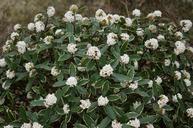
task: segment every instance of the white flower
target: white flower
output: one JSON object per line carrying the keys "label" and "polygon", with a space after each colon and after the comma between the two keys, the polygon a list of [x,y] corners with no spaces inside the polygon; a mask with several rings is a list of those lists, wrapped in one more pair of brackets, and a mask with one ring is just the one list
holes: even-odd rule
{"label": "white flower", "polygon": [[160,33],[157,37],[158,41],[164,41],[165,39],[166,38],[162,35]]}
{"label": "white flower", "polygon": [[68,114],[70,112],[69,105],[68,104],[64,104],[63,107],[64,114]]}
{"label": "white flower", "polygon": [[191,75],[190,77],[190,73],[185,70],[181,70],[181,71],[185,77],[185,78],[190,79]]}
{"label": "white flower", "polygon": [[3,59],[0,59],[0,67],[5,67],[7,64],[5,60],[5,58],[1,58]]}
{"label": "white flower", "polygon": [[33,23],[29,23],[27,27],[29,29],[27,30],[34,31],[35,27],[35,24]]}
{"label": "white flower", "polygon": [[178,67],[179,69],[180,65],[178,61],[175,61],[174,63],[177,69]]}
{"label": "white flower", "polygon": [[12,32],[10,36],[11,39],[13,40],[17,39],[15,38],[18,37],[20,35],[16,32]]}
{"label": "white flower", "polygon": [[77,67],[78,71],[82,72],[86,71],[86,67]]}
{"label": "white flower", "polygon": [[153,124],[149,124],[145,126],[147,127],[145,128],[154,128]]}
{"label": "white flower", "polygon": [[97,60],[99,60],[101,56],[101,53],[99,49],[97,48],[99,47],[94,46],[90,46],[88,49],[87,53],[86,53],[88,57],[89,55],[89,58]]}
{"label": "white flower", "polygon": [[36,32],[40,32],[45,30],[45,25],[42,21],[39,21],[35,22],[35,24]]}
{"label": "white flower", "polygon": [[53,6],[49,6],[47,9],[47,13],[48,17],[50,17],[54,16],[55,12],[55,8]]}
{"label": "white flower", "polygon": [[171,64],[171,60],[169,59],[165,59],[164,64],[165,66],[169,66]]}
{"label": "white flower", "polygon": [[46,36],[43,40],[46,45],[47,43],[47,45],[52,43],[52,42],[54,38],[53,36]]}
{"label": "white flower", "polygon": [[135,128],[139,128],[140,126],[140,121],[136,118],[132,120],[128,120],[130,121],[126,124],[129,125]]}
{"label": "white flower", "polygon": [[148,29],[153,33],[156,33],[157,31],[157,27],[154,25],[149,25]]}
{"label": "white flower", "polygon": [[182,95],[180,93],[176,93],[178,94],[172,96],[172,101],[174,102],[178,102],[178,99],[182,99]]}
{"label": "white flower", "polygon": [[130,19],[129,17],[125,19],[125,24],[128,28],[129,27],[133,24],[132,23],[131,17]]}
{"label": "white flower", "polygon": [[193,52],[193,47],[189,46],[188,48],[187,46],[187,50],[191,52],[192,54]]}
{"label": "white flower", "polygon": [[82,21],[83,18],[82,15],[78,14],[75,14],[75,17],[77,21]]}
{"label": "white flower", "polygon": [[75,19],[74,15],[72,11],[67,11],[64,16],[64,20],[67,22],[73,22]]}
{"label": "white flower", "polygon": [[188,108],[186,111],[188,117],[193,118],[193,108]]}
{"label": "white flower", "polygon": [[122,128],[122,124],[116,120],[113,120],[111,126],[113,128]]}
{"label": "white flower", "polygon": [[31,128],[32,127],[31,123],[23,123],[21,127],[22,128]]}
{"label": "white flower", "polygon": [[159,96],[160,98],[157,102],[160,108],[161,108],[166,105],[169,101],[168,97],[164,95],[161,95]]}
{"label": "white flower", "polygon": [[63,35],[64,33],[62,29],[58,29],[55,31],[55,35]]}
{"label": "white flower", "polygon": [[34,18],[34,22],[36,22],[40,20],[43,20],[45,18],[43,14],[41,13],[37,13],[39,14],[36,14]]}
{"label": "white flower", "polygon": [[155,81],[159,86],[162,82],[162,78],[158,76],[157,75],[157,79]]}
{"label": "white flower", "polygon": [[81,103],[80,106],[82,109],[88,109],[91,105],[91,103],[89,99],[85,99],[87,100],[80,100]]}
{"label": "white flower", "polygon": [[72,4],[69,9],[69,10],[73,12],[77,12],[78,10],[78,6],[76,4]]}
{"label": "white flower", "polygon": [[43,128],[43,126],[37,122],[34,122],[32,128]]}
{"label": "white flower", "polygon": [[55,104],[56,104],[57,100],[57,98],[53,92],[52,94],[48,94],[45,99],[44,105],[47,107],[51,106]]}
{"label": "white flower", "polygon": [[116,40],[118,39],[117,34],[113,33],[109,33],[107,36],[107,44],[108,46],[116,44]]}
{"label": "white flower", "polygon": [[26,50],[27,44],[23,41],[18,41],[16,45],[18,52],[22,54],[26,52]]}
{"label": "white flower", "polygon": [[69,43],[67,47],[67,49],[69,53],[74,54],[78,49],[77,50],[77,45],[74,43]]}
{"label": "white flower", "polygon": [[102,21],[105,17],[106,19],[106,14],[102,9],[98,9],[95,14],[95,18],[99,21]]}
{"label": "white flower", "polygon": [[153,81],[151,79],[148,83],[148,87],[151,88],[153,85]]}
{"label": "white flower", "polygon": [[61,71],[62,70],[57,69],[55,65],[53,68],[52,66],[51,73],[54,77],[55,76],[59,75]]}
{"label": "white flower", "polygon": [[107,17],[108,20],[110,24],[112,24],[116,22],[115,20],[116,20],[114,16],[112,14],[108,14]]}
{"label": "white flower", "polygon": [[118,23],[120,21],[121,17],[120,15],[116,14],[114,14],[113,17],[115,21],[115,23]]}
{"label": "white flower", "polygon": [[155,50],[158,48],[159,44],[158,45],[158,40],[154,38],[152,38],[146,41],[145,42],[145,46],[150,49]]}
{"label": "white flower", "polygon": [[10,69],[6,71],[6,74],[7,78],[12,79],[15,77],[15,71],[11,71]]}
{"label": "white flower", "polygon": [[129,88],[133,90],[137,89],[138,87],[138,82],[136,81],[134,82],[130,84],[129,83]]}
{"label": "white flower", "polygon": [[10,85],[6,85],[6,80],[4,83],[3,81],[2,88],[6,90],[10,88]]}
{"label": "white flower", "polygon": [[144,30],[141,28],[137,28],[136,34],[139,36],[143,36],[144,34]]}
{"label": "white flower", "polygon": [[14,30],[16,31],[20,29],[21,29],[21,24],[17,24],[15,25],[14,26]]}
{"label": "white flower", "polygon": [[78,82],[77,81],[76,77],[71,76],[71,77],[68,78],[66,82],[66,85],[70,85],[68,86],[72,87],[76,86]]}
{"label": "white flower", "polygon": [[13,128],[13,126],[11,125],[7,125],[7,126],[2,127],[4,128]]}
{"label": "white flower", "polygon": [[137,70],[138,70],[139,66],[138,61],[136,59],[134,62],[134,69]]}
{"label": "white flower", "polygon": [[109,101],[107,97],[100,96],[97,101],[98,102],[98,106],[106,106],[107,105]]}
{"label": "white flower", "polygon": [[142,104],[141,101],[137,101],[133,103],[133,108],[136,109]]}
{"label": "white flower", "polygon": [[103,67],[100,71],[100,76],[104,77],[111,76],[113,73],[113,69],[110,64],[108,64],[104,66]]}
{"label": "white flower", "polygon": [[137,17],[140,17],[141,13],[142,12],[138,9],[134,9],[132,12],[132,16],[133,15]]}
{"label": "white flower", "polygon": [[189,20],[181,20],[180,23],[181,27],[182,25],[182,29],[184,32],[188,32],[191,28],[192,26],[192,22]]}
{"label": "white flower", "polygon": [[129,56],[127,54],[123,54],[125,55],[120,56],[120,62],[124,64],[128,64],[129,62]]}
{"label": "white flower", "polygon": [[184,79],[185,85],[188,86],[186,87],[191,86],[191,81],[188,79]]}
{"label": "white flower", "polygon": [[153,13],[154,16],[157,17],[161,17],[162,16],[162,12],[159,10],[155,10]]}
{"label": "white flower", "polygon": [[184,38],[183,37],[183,33],[178,31],[178,32],[175,33],[175,36],[180,39]]}
{"label": "white flower", "polygon": [[181,72],[177,71],[175,71],[174,74],[175,74],[175,78],[178,80],[182,79],[181,78]]}
{"label": "white flower", "polygon": [[34,68],[34,64],[31,62],[25,63],[25,66],[24,66],[27,72],[29,72]]}
{"label": "white flower", "polygon": [[186,49],[185,44],[180,41],[176,41],[175,43],[175,47],[174,52],[177,56],[178,55],[182,53],[184,53],[184,52]]}
{"label": "white flower", "polygon": [[126,33],[121,33],[121,35],[120,35],[122,40],[124,41],[128,41],[130,36]]}

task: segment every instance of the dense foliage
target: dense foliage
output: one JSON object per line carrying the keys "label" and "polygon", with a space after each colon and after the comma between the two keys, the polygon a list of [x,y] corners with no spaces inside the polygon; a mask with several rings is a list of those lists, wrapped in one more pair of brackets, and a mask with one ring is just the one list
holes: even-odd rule
{"label": "dense foliage", "polygon": [[138,9],[133,10],[132,14],[132,18],[126,17],[116,14],[107,14],[101,9],[96,11],[95,17],[82,17],[78,12],[78,6],[72,5],[62,18],[54,16],[56,10],[52,7],[48,7],[47,12],[37,14],[34,18],[34,22],[28,24],[27,27],[18,24],[13,27],[15,31],[11,33],[9,38],[3,47],[3,55],[0,59],[0,83],[2,84],[0,94],[0,126],[7,128],[63,128],[67,127],[84,128],[122,128],[138,127],[157,128],[161,128],[165,127],[172,128],[191,128],[193,124],[192,120],[193,116],[193,106],[192,67],[192,61],[191,56],[193,49],[189,44],[189,31],[193,23],[189,20],[184,20],[180,21],[179,25],[165,21],[160,10],[156,10],[144,17]]}

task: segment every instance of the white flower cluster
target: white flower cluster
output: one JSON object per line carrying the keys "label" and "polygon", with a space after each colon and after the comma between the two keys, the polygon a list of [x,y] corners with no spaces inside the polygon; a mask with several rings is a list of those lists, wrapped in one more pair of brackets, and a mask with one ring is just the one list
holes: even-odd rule
{"label": "white flower cluster", "polygon": [[9,70],[6,71],[6,75],[8,79],[13,79],[15,76],[15,71],[13,71],[9,69]]}
{"label": "white flower cluster", "polygon": [[164,64],[166,66],[170,66],[171,62],[171,60],[169,59],[165,59]]}
{"label": "white flower cluster", "polygon": [[180,23],[181,27],[182,25],[182,29],[184,32],[188,32],[191,28],[192,26],[192,22],[189,20],[181,20]]}
{"label": "white flower cluster", "polygon": [[150,49],[155,50],[158,48],[159,44],[158,45],[158,40],[154,38],[150,39],[146,41],[145,42],[145,46]]}
{"label": "white flower cluster", "polygon": [[68,78],[66,82],[66,85],[70,85],[68,86],[72,87],[76,86],[78,82],[77,81],[76,77],[71,76],[71,77]]}
{"label": "white flower cluster", "polygon": [[11,39],[14,40],[18,37],[19,37],[19,34],[16,32],[12,32],[10,36]]}
{"label": "white flower cluster", "polygon": [[24,54],[26,52],[27,44],[23,41],[18,41],[16,45],[17,49],[19,53]]}
{"label": "white flower cluster", "polygon": [[91,105],[91,103],[89,99],[85,99],[87,100],[80,100],[80,104],[81,102],[80,106],[83,110],[86,109],[88,109]]}
{"label": "white flower cluster", "polygon": [[135,9],[132,11],[132,15],[137,16],[135,17],[140,17],[141,15],[141,11],[139,9]]}
{"label": "white flower cluster", "polygon": [[73,54],[78,50],[76,44],[74,43],[69,43],[67,47],[68,52],[72,54]]}
{"label": "white flower cluster", "polygon": [[149,124],[145,126],[147,127],[145,128],[154,128],[153,124]]}
{"label": "white flower cluster", "polygon": [[63,107],[64,114],[68,114],[70,112],[69,105],[68,104],[64,104]]}
{"label": "white flower cluster", "polygon": [[175,47],[174,52],[177,56],[178,55],[182,53],[184,53],[184,52],[186,49],[185,44],[183,42],[179,41],[178,41],[176,42],[175,43]]}
{"label": "white flower cluster", "polygon": [[51,75],[56,76],[58,76],[61,72],[61,70],[57,69],[55,65],[54,67],[52,67],[51,71]]}
{"label": "white flower cluster", "polygon": [[52,94],[48,94],[44,100],[46,101],[44,103],[45,107],[53,106],[52,105],[56,104],[57,100],[57,98],[54,93]]}
{"label": "white flower cluster", "polygon": [[27,72],[29,72],[34,68],[34,64],[31,62],[29,62],[25,64],[25,68]]}
{"label": "white flower cluster", "polygon": [[178,102],[178,99],[182,99],[182,95],[180,93],[176,93],[178,94],[172,96],[172,101],[174,102]]}
{"label": "white flower cluster", "polygon": [[129,84],[129,88],[133,90],[137,89],[138,87],[138,83],[139,82],[135,81],[134,82]]}
{"label": "white flower cluster", "polygon": [[128,120],[130,121],[126,124],[129,125],[135,128],[139,128],[140,127],[140,123],[139,119],[136,118],[132,120]]}
{"label": "white flower cluster", "polygon": [[162,16],[162,12],[160,10],[156,10],[153,12],[148,14],[147,17],[147,18],[151,18],[160,17]]}
{"label": "white flower cluster", "polygon": [[175,71],[174,74],[175,74],[175,78],[178,80],[182,79],[181,78],[181,72],[179,71]]}
{"label": "white flower cluster", "polygon": [[21,29],[22,25],[21,27],[21,24],[15,24],[14,27],[15,32],[16,31]]}
{"label": "white flower cluster", "polygon": [[118,37],[117,34],[113,33],[109,33],[107,36],[107,44],[108,46],[115,45],[117,41]]}
{"label": "white flower cluster", "polygon": [[137,28],[136,32],[137,36],[138,36],[142,37],[144,34],[144,30],[141,28]]}
{"label": "white flower cluster", "polygon": [[128,64],[129,62],[129,56],[127,54],[123,54],[125,55],[120,56],[120,62],[123,64]]}
{"label": "white flower cluster", "polygon": [[109,101],[107,97],[100,96],[97,101],[98,102],[98,106],[106,106],[107,105]]}
{"label": "white flower cluster", "polygon": [[162,78],[158,76],[157,77],[155,81],[159,86],[162,82]]}
{"label": "white flower cluster", "polygon": [[7,125],[7,126],[2,127],[4,128],[13,128],[13,126],[11,125]]}
{"label": "white flower cluster", "polygon": [[100,76],[105,77],[111,76],[113,73],[113,69],[110,64],[108,64],[104,66],[103,67],[100,71]]}
{"label": "white flower cluster", "polygon": [[186,111],[188,117],[193,118],[193,108],[188,108]]}
{"label": "white flower cluster", "polygon": [[64,15],[64,21],[67,22],[74,22],[76,20],[77,21],[81,21],[83,19],[82,15],[78,14],[76,14],[72,11],[67,11]]}
{"label": "white flower cluster", "polygon": [[97,48],[99,47],[94,46],[90,46],[88,49],[87,53],[86,53],[88,57],[95,60],[99,60],[101,56],[101,53],[99,49]]}
{"label": "white flower cluster", "polygon": [[128,41],[130,36],[126,33],[121,33],[121,35],[120,35],[122,40],[124,41]]}
{"label": "white flower cluster", "polygon": [[33,23],[29,23],[27,27],[29,29],[27,30],[34,31],[35,27],[35,24]]}
{"label": "white flower cluster", "polygon": [[36,33],[37,32],[41,32],[45,30],[45,25],[42,21],[39,21],[35,22]]}
{"label": "white flower cluster", "polygon": [[0,59],[0,67],[5,67],[7,64],[5,60],[5,58],[1,58],[3,59]]}
{"label": "white flower cluster", "polygon": [[113,128],[122,128],[122,124],[116,120],[113,120],[111,126]]}
{"label": "white flower cluster", "polygon": [[158,103],[159,107],[161,108],[165,106],[169,101],[168,97],[164,95],[160,95],[159,97],[160,97],[157,103]]}
{"label": "white flower cluster", "polygon": [[46,36],[43,40],[45,44],[49,45],[50,44],[51,44],[54,38],[53,36]]}
{"label": "white flower cluster", "polygon": [[55,12],[55,8],[53,6],[49,6],[47,9],[47,13],[48,17],[50,17],[54,16]]}
{"label": "white flower cluster", "polygon": [[154,25],[149,25],[148,30],[149,28],[150,32],[155,33],[157,32],[157,27]]}
{"label": "white flower cluster", "polygon": [[43,126],[37,122],[33,122],[33,124],[29,123],[22,123],[24,124],[20,127],[23,128],[43,128]]}

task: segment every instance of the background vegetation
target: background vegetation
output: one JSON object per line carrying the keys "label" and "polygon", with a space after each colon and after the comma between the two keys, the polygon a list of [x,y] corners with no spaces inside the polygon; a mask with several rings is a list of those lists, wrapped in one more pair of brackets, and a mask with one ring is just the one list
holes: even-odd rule
{"label": "background vegetation", "polygon": [[75,3],[78,5],[83,7],[84,11],[84,15],[90,15],[94,13],[98,8],[102,8],[104,10],[108,12],[119,13],[127,15],[129,15],[134,8],[138,8],[142,10],[145,14],[154,10],[158,9],[162,11],[164,16],[164,17],[168,17],[172,18],[175,23],[181,19],[189,19],[193,21],[193,0],[0,0],[1,1],[0,8],[0,41],[1,45],[0,46],[3,44],[6,39],[7,35],[12,31],[13,27],[14,24],[19,23],[25,25],[32,20],[34,15],[46,9],[48,5],[52,5],[56,7],[57,15],[63,15],[65,11],[71,4]]}

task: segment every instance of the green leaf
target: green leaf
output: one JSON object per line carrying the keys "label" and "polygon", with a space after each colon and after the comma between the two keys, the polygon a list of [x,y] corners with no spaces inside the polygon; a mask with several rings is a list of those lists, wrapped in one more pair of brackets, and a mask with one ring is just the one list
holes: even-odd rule
{"label": "green leaf", "polygon": [[88,127],[92,127],[93,125],[94,123],[95,125],[95,121],[87,114],[84,114],[83,117],[83,119],[85,123]]}
{"label": "green leaf", "polygon": [[139,119],[141,124],[149,124],[147,123],[153,124],[158,118],[158,116],[154,115],[148,115]]}
{"label": "green leaf", "polygon": [[106,94],[109,90],[109,82],[106,81],[102,86],[102,94],[105,95],[106,95]]}
{"label": "green leaf", "polygon": [[25,109],[22,105],[19,109],[19,113],[20,117],[21,118],[23,122],[27,122],[28,120]]}
{"label": "green leaf", "polygon": [[69,75],[72,76],[76,76],[76,67],[72,62],[69,67]]}
{"label": "green leaf", "polygon": [[111,119],[108,117],[107,117],[103,119],[98,126],[100,128],[105,128],[111,123]]}
{"label": "green leaf", "polygon": [[128,79],[128,81],[133,81],[134,75],[135,75],[135,71],[133,66],[131,66],[127,73]]}
{"label": "green leaf", "polygon": [[87,94],[87,89],[81,86],[77,86],[75,87],[77,91],[81,94]]}
{"label": "green leaf", "polygon": [[34,100],[30,102],[30,106],[34,106],[32,107],[39,106],[44,106],[44,101],[46,100]]}
{"label": "green leaf", "polygon": [[109,101],[116,101],[120,99],[120,96],[117,94],[113,94],[108,96]]}
{"label": "green leaf", "polygon": [[43,64],[38,64],[40,65],[36,65],[35,68],[40,69],[51,70],[52,67],[47,66],[49,65]]}
{"label": "green leaf", "polygon": [[154,97],[155,96],[161,96],[159,95],[163,94],[163,88],[160,86],[162,85],[154,84],[152,89]]}
{"label": "green leaf", "polygon": [[66,24],[66,28],[67,32],[71,34],[74,33],[74,27],[72,23],[68,22]]}
{"label": "green leaf", "polygon": [[124,81],[128,81],[130,78],[128,76],[121,74],[115,73],[114,72],[112,76],[116,79],[114,80],[122,82]]}
{"label": "green leaf", "polygon": [[53,86],[54,87],[60,87],[65,85],[66,84],[65,81],[58,81],[54,83]]}
{"label": "green leaf", "polygon": [[58,59],[58,61],[64,61],[69,59],[70,57],[71,59],[71,54],[67,54],[65,53],[61,55],[60,55]]}
{"label": "green leaf", "polygon": [[128,119],[136,118],[140,115],[138,113],[134,112],[130,112],[125,114]]}
{"label": "green leaf", "polygon": [[87,84],[88,82],[89,84],[89,79],[81,79],[78,83],[79,86],[82,86]]}
{"label": "green leaf", "polygon": [[144,85],[149,84],[147,83],[151,80],[147,79],[143,79],[139,81],[138,80],[138,85]]}
{"label": "green leaf", "polygon": [[28,73],[24,72],[26,73],[16,73],[17,79],[14,81],[18,81],[23,80],[27,75],[28,77]]}
{"label": "green leaf", "polygon": [[116,113],[114,111],[112,106],[108,105],[104,107],[104,110],[105,112],[108,116],[110,118],[113,120],[116,119]]}
{"label": "green leaf", "polygon": [[74,124],[74,128],[88,128],[84,125],[79,123],[75,123],[77,124]]}
{"label": "green leaf", "polygon": [[97,102],[93,102],[89,108],[87,109],[87,113],[89,113],[93,111],[97,108],[98,105]]}

